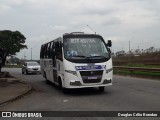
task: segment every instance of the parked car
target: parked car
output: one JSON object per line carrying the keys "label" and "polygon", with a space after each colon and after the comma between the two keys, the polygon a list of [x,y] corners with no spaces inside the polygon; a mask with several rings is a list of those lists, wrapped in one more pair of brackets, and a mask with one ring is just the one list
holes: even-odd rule
{"label": "parked car", "polygon": [[38,62],[34,62],[28,61],[30,62],[25,62],[22,67],[22,74],[36,73],[40,73],[40,66]]}

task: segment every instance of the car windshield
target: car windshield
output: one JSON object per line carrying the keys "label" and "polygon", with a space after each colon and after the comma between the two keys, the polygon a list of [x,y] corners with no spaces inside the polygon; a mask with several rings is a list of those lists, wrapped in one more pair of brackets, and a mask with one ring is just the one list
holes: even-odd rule
{"label": "car windshield", "polygon": [[104,59],[109,58],[109,54],[108,50],[105,45],[103,41],[99,38],[69,38],[64,41],[64,49],[65,53],[64,51],[65,58],[72,59]]}
{"label": "car windshield", "polygon": [[36,66],[40,65],[36,62],[30,62],[26,64],[29,66]]}

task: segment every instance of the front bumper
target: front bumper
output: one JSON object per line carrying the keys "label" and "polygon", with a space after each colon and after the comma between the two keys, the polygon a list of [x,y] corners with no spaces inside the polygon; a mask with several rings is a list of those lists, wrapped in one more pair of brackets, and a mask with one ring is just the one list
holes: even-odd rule
{"label": "front bumper", "polygon": [[89,83],[85,84],[87,83],[83,84],[81,83],[83,82],[73,80],[73,82],[71,79],[68,85],[66,85],[66,88],[83,88],[96,87],[103,87],[112,85],[112,79],[107,79],[109,80],[106,79],[104,80],[102,81],[104,82],[96,83]]}
{"label": "front bumper", "polygon": [[37,70],[31,69],[27,69],[27,72],[30,73],[40,73],[40,69],[35,69]]}

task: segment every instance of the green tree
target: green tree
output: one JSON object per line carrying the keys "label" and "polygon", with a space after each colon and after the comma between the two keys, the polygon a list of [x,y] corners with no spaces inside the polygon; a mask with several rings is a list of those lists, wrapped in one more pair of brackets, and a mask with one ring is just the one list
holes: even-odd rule
{"label": "green tree", "polygon": [[27,48],[26,44],[25,46],[24,44],[26,39],[25,36],[18,31],[2,30],[4,31],[0,31],[0,62],[1,60],[0,67],[0,71],[1,73],[1,68],[5,65],[6,57],[11,55],[15,55],[18,51],[19,53],[21,49]]}

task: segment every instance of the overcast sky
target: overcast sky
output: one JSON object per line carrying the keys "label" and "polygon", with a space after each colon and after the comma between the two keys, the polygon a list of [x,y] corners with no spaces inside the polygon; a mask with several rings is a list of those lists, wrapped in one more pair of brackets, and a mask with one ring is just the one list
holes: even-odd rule
{"label": "overcast sky", "polygon": [[[113,44],[112,50],[115,52],[122,50],[129,51],[129,40],[131,43],[131,49],[138,49],[136,48],[145,49],[153,46],[156,48],[160,48],[160,0],[0,0],[0,30],[10,30],[14,31],[19,30],[26,38],[26,44],[29,48],[22,51],[16,55],[20,58],[24,58],[24,52],[27,57],[27,59],[31,59],[31,47],[33,54],[33,59],[39,59],[39,53],[41,44],[45,43],[56,38],[61,36],[65,33],[76,31],[81,31],[89,33],[94,33],[93,30],[98,34],[102,35],[105,40],[111,39]],[[89,25],[92,29],[90,29],[85,25]]]}

